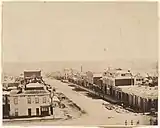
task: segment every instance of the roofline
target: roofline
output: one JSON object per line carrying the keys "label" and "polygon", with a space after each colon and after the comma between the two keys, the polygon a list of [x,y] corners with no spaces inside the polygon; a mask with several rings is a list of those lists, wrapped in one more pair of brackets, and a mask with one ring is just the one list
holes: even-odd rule
{"label": "roofline", "polygon": [[10,94],[10,97],[23,96],[34,95],[32,96],[36,95],[40,95],[38,96],[43,95],[49,95],[51,93],[49,92],[43,93],[31,94],[24,94],[22,91],[22,94]]}
{"label": "roofline", "polygon": [[42,71],[40,70],[36,69],[38,70],[24,70],[24,72],[31,72],[38,71]]}

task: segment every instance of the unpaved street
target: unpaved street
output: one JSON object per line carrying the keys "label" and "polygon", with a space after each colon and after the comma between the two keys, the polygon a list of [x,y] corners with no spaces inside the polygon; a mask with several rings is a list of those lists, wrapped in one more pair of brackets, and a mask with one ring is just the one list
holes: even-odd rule
{"label": "unpaved street", "polygon": [[142,114],[137,114],[130,112],[117,113],[115,110],[109,110],[104,107],[103,103],[107,103],[108,102],[101,100],[103,99],[99,99],[88,96],[86,96],[87,92],[83,91],[76,91],[75,92],[74,87],[68,86],[68,84],[67,83],[63,83],[59,81],[55,80],[47,79],[46,77],[45,81],[53,86],[58,90],[61,92],[63,92],[67,97],[73,101],[85,111],[88,113],[78,119],[64,122],[62,123],[66,124],[85,125],[123,125],[125,124],[125,120],[129,120],[128,121],[129,126],[131,124],[131,120],[133,120],[134,125],[138,121],[138,119],[141,125],[145,125],[149,124],[149,120],[147,116],[143,116]]}

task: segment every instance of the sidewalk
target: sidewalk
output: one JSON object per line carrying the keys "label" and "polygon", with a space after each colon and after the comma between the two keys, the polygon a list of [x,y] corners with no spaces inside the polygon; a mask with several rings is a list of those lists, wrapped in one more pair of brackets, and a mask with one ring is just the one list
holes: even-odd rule
{"label": "sidewalk", "polygon": [[[113,103],[117,103],[118,101],[109,96],[97,93],[95,91],[91,90],[79,85],[75,84],[76,86],[88,92],[98,96],[102,98],[102,99],[106,99],[105,100],[110,102]],[[74,83],[68,82],[68,84],[72,84]]]}
{"label": "sidewalk", "polygon": [[59,120],[63,118],[56,118],[52,115],[53,116],[39,117],[26,118],[22,118],[8,119],[3,119],[3,122],[7,122],[18,121],[35,121],[40,120],[38,121],[47,120]]}

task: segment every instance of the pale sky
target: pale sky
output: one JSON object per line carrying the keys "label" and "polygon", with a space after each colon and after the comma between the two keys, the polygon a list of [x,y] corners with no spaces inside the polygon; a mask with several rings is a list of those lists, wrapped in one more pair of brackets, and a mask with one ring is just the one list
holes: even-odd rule
{"label": "pale sky", "polygon": [[[157,60],[158,56],[158,28],[157,5],[156,3],[128,3],[124,2],[118,3],[51,3],[15,3],[10,3],[3,3],[3,38],[3,60],[6,61],[22,62],[39,61],[73,60],[97,60],[120,59],[148,59]],[[105,47],[106,51],[103,51]]]}

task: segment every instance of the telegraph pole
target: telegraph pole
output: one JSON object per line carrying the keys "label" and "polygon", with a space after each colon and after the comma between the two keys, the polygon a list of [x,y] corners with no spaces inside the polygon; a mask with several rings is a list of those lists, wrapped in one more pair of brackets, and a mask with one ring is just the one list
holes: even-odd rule
{"label": "telegraph pole", "polygon": [[83,72],[83,68],[81,64],[81,72]]}

